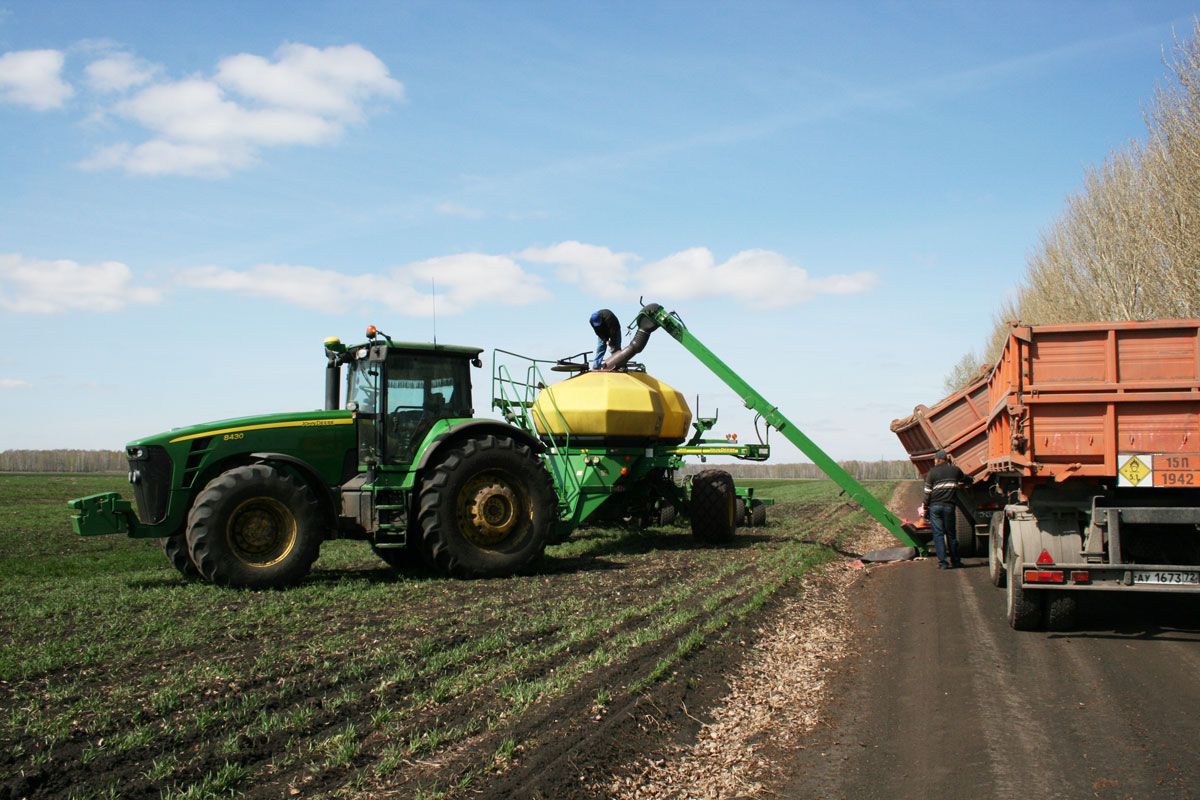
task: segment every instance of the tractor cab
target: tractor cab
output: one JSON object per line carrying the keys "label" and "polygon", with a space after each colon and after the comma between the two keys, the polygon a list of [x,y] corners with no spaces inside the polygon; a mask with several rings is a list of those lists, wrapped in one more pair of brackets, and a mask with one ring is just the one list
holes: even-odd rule
{"label": "tractor cab", "polygon": [[471,418],[473,414],[470,367],[481,366],[479,348],[396,342],[370,326],[367,343],[338,350],[327,341],[326,350],[335,373],[329,377],[334,383],[332,391],[327,383],[327,407],[332,399],[337,408],[336,367],[347,365],[345,408],[355,412],[360,464],[406,466],[413,463],[417,450],[438,420]]}

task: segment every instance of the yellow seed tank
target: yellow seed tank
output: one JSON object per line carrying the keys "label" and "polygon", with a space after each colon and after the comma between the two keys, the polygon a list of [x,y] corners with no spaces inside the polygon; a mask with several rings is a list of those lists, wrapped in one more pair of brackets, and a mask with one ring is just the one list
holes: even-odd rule
{"label": "yellow seed tank", "polygon": [[667,384],[645,373],[592,371],[581,374],[546,388],[539,393],[531,411],[538,433],[544,438],[552,436],[559,440],[569,435],[572,443],[603,442],[610,444],[681,443],[687,438],[692,417],[691,410],[682,394]]}

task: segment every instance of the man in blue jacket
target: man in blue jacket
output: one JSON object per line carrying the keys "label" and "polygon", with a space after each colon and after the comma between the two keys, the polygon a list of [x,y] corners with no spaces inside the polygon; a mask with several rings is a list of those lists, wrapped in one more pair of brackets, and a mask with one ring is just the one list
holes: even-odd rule
{"label": "man in blue jacket", "polygon": [[[939,569],[963,566],[958,554],[956,530],[956,498],[958,489],[967,483],[965,474],[950,462],[944,449],[935,453],[935,465],[927,474],[924,490],[926,518],[930,520]],[[947,559],[947,539],[949,548],[949,562]]]}
{"label": "man in blue jacket", "polygon": [[597,341],[592,369],[599,369],[603,362],[606,349],[612,354],[620,350],[622,335],[621,327],[618,319],[610,309],[601,309],[592,314],[590,320],[591,327],[597,336]]}

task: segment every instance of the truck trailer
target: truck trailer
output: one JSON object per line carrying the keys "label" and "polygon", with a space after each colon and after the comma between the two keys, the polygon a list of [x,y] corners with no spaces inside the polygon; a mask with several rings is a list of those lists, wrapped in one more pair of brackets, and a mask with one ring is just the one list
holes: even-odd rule
{"label": "truck trailer", "polygon": [[966,386],[932,407],[918,406],[912,415],[891,425],[921,475],[928,473],[935,451],[945,449],[971,482],[962,498],[970,534],[986,545],[991,581],[1006,590],[1006,613],[1011,627],[1021,630],[1072,628],[1081,592],[1200,593],[1200,319],[1031,326],[1013,324],[997,363]]}

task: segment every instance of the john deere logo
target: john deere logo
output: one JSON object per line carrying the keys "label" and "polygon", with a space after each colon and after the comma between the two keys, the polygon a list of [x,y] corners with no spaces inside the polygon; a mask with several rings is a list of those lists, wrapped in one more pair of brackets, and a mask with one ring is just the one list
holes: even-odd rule
{"label": "john deere logo", "polygon": [[1137,486],[1143,481],[1151,475],[1151,468],[1137,456],[1130,456],[1119,469],[1120,474],[1133,486]]}

